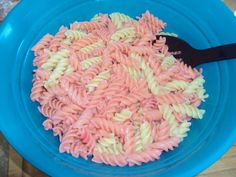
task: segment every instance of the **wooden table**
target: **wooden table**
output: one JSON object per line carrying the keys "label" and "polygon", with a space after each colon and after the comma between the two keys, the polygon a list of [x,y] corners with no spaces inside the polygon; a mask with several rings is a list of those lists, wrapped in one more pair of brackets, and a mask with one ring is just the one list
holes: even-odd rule
{"label": "wooden table", "polygon": [[[47,175],[40,171],[35,168],[31,165],[16,152],[7,142],[3,137],[1,133],[0,136],[0,177],[47,177]],[[197,176],[199,177],[236,177],[236,145],[235,145],[219,160],[213,165],[209,168]]]}

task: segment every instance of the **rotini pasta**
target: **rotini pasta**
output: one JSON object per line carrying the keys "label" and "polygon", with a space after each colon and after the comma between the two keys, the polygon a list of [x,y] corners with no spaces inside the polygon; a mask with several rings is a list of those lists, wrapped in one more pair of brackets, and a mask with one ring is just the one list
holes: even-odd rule
{"label": "rotini pasta", "polygon": [[152,70],[145,61],[142,61],[141,66],[142,69],[146,78],[149,88],[154,95],[155,95],[159,94],[157,93],[160,92],[160,89],[157,84],[155,80],[153,71]]}
{"label": "rotini pasta", "polygon": [[87,84],[86,87],[90,93],[92,91],[103,81],[106,80],[110,77],[109,71],[104,71],[100,73]]}
{"label": "rotini pasta", "polygon": [[141,78],[142,77],[142,73],[138,70],[135,69],[135,68],[123,65],[124,68],[129,74],[132,78],[137,80]]}
{"label": "rotini pasta", "polygon": [[162,112],[164,120],[165,120],[169,123],[170,127],[170,134],[171,136],[175,136],[176,129],[178,128],[178,123],[175,118],[173,114],[171,113],[173,112],[170,107],[169,105],[162,105],[159,107],[161,112]]}
{"label": "rotini pasta", "polygon": [[169,90],[169,91],[173,91],[186,90],[186,89],[189,85],[189,83],[185,81],[181,80],[175,80],[170,82],[169,82],[165,84],[165,88]]}
{"label": "rotini pasta", "polygon": [[180,140],[184,140],[182,139],[187,136],[187,133],[190,129],[191,123],[187,121],[184,121],[184,122],[180,124],[178,128],[176,129],[174,134],[176,135],[176,138],[177,136]]}
{"label": "rotini pasta", "polygon": [[117,31],[111,36],[111,40],[116,41],[118,41],[124,39],[131,38],[135,37],[135,33],[134,28],[131,27],[127,28],[121,29]]}
{"label": "rotini pasta", "polygon": [[119,154],[123,153],[123,147],[121,143],[118,143],[116,142],[114,134],[109,134],[109,135],[99,140],[97,146],[96,144],[95,150],[99,151],[101,153],[109,153],[118,155]]}
{"label": "rotini pasta", "polygon": [[104,147],[108,147],[116,143],[115,139],[115,135],[112,133],[113,134],[108,134],[107,137],[105,137],[100,140],[99,139],[99,144]]}
{"label": "rotini pasta", "polygon": [[65,36],[69,39],[72,40],[76,40],[84,38],[87,34],[87,33],[83,31],[73,30],[68,30],[65,32]]}
{"label": "rotini pasta", "polygon": [[197,77],[199,78],[195,78],[188,86],[184,91],[184,93],[186,93],[190,94],[194,93],[197,89],[202,88],[203,85],[205,81],[204,81],[203,77]]}
{"label": "rotini pasta", "polygon": [[91,44],[80,49],[81,52],[86,53],[87,53],[97,48],[99,48],[103,46],[104,46],[104,42],[101,40],[98,41],[98,42]]}
{"label": "rotini pasta", "polygon": [[42,69],[44,69],[53,70],[61,59],[67,58],[69,54],[68,50],[64,49],[65,50],[62,50],[56,53],[52,54],[50,58],[42,65]]}
{"label": "rotini pasta", "polygon": [[169,55],[171,56],[164,57],[162,63],[161,62],[161,67],[164,69],[168,69],[169,68],[174,64],[176,60],[173,55]]}
{"label": "rotini pasta", "polygon": [[140,125],[140,129],[141,135],[142,143],[144,146],[148,144],[152,143],[151,131],[151,127],[149,123],[145,121],[145,122]]}
{"label": "rotini pasta", "polygon": [[100,56],[96,57],[92,57],[82,61],[80,63],[82,67],[82,69],[87,69],[93,65],[102,61],[102,57]]}
{"label": "rotini pasta", "polygon": [[172,105],[173,109],[177,112],[181,112],[179,113],[185,114],[190,117],[194,118],[198,118],[199,119],[203,118],[203,114],[205,113],[205,110],[199,109],[191,105],[183,104],[174,104]]}
{"label": "rotini pasta", "polygon": [[208,96],[204,87],[205,80],[202,75],[202,71],[190,67],[174,57],[175,52],[169,52],[165,37],[156,37],[157,34],[174,35],[162,31],[166,24],[147,11],[140,17],[134,19],[124,14],[117,12],[110,14],[97,14],[90,21],[80,22],[75,22],[67,28],[62,26],[54,37],[47,33],[32,49],[35,54],[33,65],[38,68],[33,70],[33,84],[30,96],[32,100],[39,102],[39,111],[47,118],[43,123],[44,129],[53,131],[54,136],[58,136],[60,141],[59,152],[68,153],[77,158],[81,157],[87,160],[90,155],[93,162],[102,163],[113,166],[129,166],[138,165],[159,159],[162,152],[173,150],[186,137],[191,125],[190,120],[203,118],[204,110],[197,108]]}
{"label": "rotini pasta", "polygon": [[119,122],[123,122],[130,118],[132,114],[129,110],[130,109],[124,109],[120,112],[115,114],[115,116],[113,118],[114,121]]}
{"label": "rotini pasta", "polygon": [[67,69],[69,64],[68,63],[67,59],[66,58],[62,58],[58,63],[52,73],[49,77],[49,79],[45,82],[44,86],[47,88],[52,86],[58,83],[58,79],[64,74]]}
{"label": "rotini pasta", "polygon": [[144,146],[143,145],[141,133],[140,128],[140,122],[136,123],[135,123],[134,127],[135,133],[134,137],[135,139],[135,150],[136,152],[140,152],[144,150]]}
{"label": "rotini pasta", "polygon": [[132,20],[133,19],[128,16],[122,13],[116,12],[114,13],[113,13],[109,15],[113,24],[118,28],[119,28],[121,27],[123,23],[128,22]]}

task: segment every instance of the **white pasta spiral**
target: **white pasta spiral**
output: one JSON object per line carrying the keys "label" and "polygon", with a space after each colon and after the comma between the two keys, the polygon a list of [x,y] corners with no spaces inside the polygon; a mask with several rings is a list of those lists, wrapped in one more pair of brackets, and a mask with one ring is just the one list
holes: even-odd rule
{"label": "white pasta spiral", "polygon": [[131,77],[136,80],[140,79],[142,77],[142,73],[138,70],[132,67],[131,67],[124,65],[123,64],[123,68],[124,68],[126,72],[128,72]]}
{"label": "white pasta spiral", "polygon": [[154,77],[154,73],[153,71],[144,60],[141,63],[141,67],[143,71],[147,81],[148,85],[149,88],[154,95],[157,95],[159,92],[159,88],[156,82]]}
{"label": "white pasta spiral", "polygon": [[113,133],[108,134],[106,137],[105,137],[99,140],[99,141],[95,148],[97,151],[102,152],[115,154],[117,155],[123,153],[123,147],[121,143],[116,143],[115,136]]}
{"label": "white pasta spiral", "polygon": [[68,66],[65,72],[65,75],[67,75],[71,74],[74,70],[74,68],[70,65],[68,63]]}
{"label": "white pasta spiral", "polygon": [[184,92],[185,93],[190,94],[195,92],[198,88],[203,87],[203,85],[205,81],[203,78],[204,77],[199,76],[201,77],[198,77],[191,82],[188,86]]}
{"label": "white pasta spiral", "polygon": [[132,113],[133,112],[129,111],[129,109],[124,109],[120,112],[115,114],[115,116],[113,118],[114,121],[119,122],[123,122],[131,117]]}
{"label": "white pasta spiral", "polygon": [[110,17],[113,23],[118,28],[120,28],[124,22],[128,22],[132,20],[133,19],[128,16],[122,13],[116,12],[111,14],[110,13]]}
{"label": "white pasta spiral", "polygon": [[151,128],[150,124],[146,121],[145,122],[141,124],[140,129],[141,134],[142,144],[145,145],[152,143]]}
{"label": "white pasta spiral", "polygon": [[111,36],[111,40],[116,41],[123,39],[129,38],[131,37],[135,37],[135,32],[134,28],[130,27],[126,28],[124,28],[117,31]]}
{"label": "white pasta spiral", "polygon": [[116,143],[114,134],[112,133],[109,134],[105,137],[99,140],[99,144],[105,147],[107,147],[111,145]]}
{"label": "white pasta spiral", "polygon": [[53,70],[61,59],[66,58],[68,57],[69,53],[69,51],[65,49],[62,50],[57,52],[53,54],[51,54],[51,56],[49,58],[42,66],[43,69],[52,70]]}
{"label": "white pasta spiral", "polygon": [[71,40],[77,40],[83,38],[87,36],[87,33],[83,31],[75,30],[67,30],[65,33],[66,37]]}
{"label": "white pasta spiral", "polygon": [[187,136],[187,133],[190,129],[191,123],[185,120],[183,123],[181,123],[177,129],[175,129],[174,133],[176,137],[177,137],[181,140],[183,140],[183,138]]}
{"label": "white pasta spiral", "polygon": [[82,61],[80,63],[82,67],[82,69],[87,69],[91,67],[93,65],[102,61],[102,57],[100,56],[96,56],[98,57],[92,57]]}
{"label": "white pasta spiral", "polygon": [[203,115],[205,112],[205,110],[199,109],[191,105],[183,104],[173,104],[172,106],[174,110],[175,111],[180,113],[185,114],[190,117],[198,119],[202,119]]}
{"label": "white pasta spiral", "polygon": [[136,60],[140,62],[141,62],[141,68],[143,71],[144,75],[146,78],[148,85],[149,88],[154,95],[157,95],[160,91],[160,89],[156,82],[154,77],[154,73],[153,71],[148,65],[143,58],[144,57],[142,57],[136,53],[131,53],[131,57]]}
{"label": "white pasta spiral", "polygon": [[124,151],[123,152],[123,147],[121,143],[116,143],[111,145],[106,147],[101,145],[102,144],[97,144],[95,148],[95,150],[97,150],[99,152],[104,153],[108,153],[117,155],[123,153]]}
{"label": "white pasta spiral", "polygon": [[101,40],[98,41],[98,42],[91,44],[80,49],[81,52],[86,53],[87,53],[97,48],[104,46],[104,42]]}
{"label": "white pasta spiral", "polygon": [[163,118],[169,123],[170,127],[170,134],[171,136],[175,136],[175,132],[178,127],[178,124],[173,114],[172,115],[172,110],[170,106],[168,105],[162,105],[160,106],[159,107],[159,108],[162,114],[163,114]]}
{"label": "white pasta spiral", "polygon": [[100,73],[87,84],[86,87],[90,93],[92,91],[104,80],[107,80],[110,76],[110,75],[109,71],[104,71]]}
{"label": "white pasta spiral", "polygon": [[169,82],[164,85],[166,86],[164,86],[167,90],[172,91],[184,90],[188,87],[189,83],[185,81],[181,80],[176,80]]}
{"label": "white pasta spiral", "polygon": [[54,86],[53,85],[58,83],[58,79],[64,74],[68,66],[68,63],[66,58],[61,58],[61,59],[58,64],[57,64],[55,69],[53,71],[49,78],[45,83],[45,87],[47,88],[48,87]]}
{"label": "white pasta spiral", "polygon": [[139,123],[138,125],[136,125],[134,126],[135,134],[135,138],[134,136],[135,142],[135,151],[139,152],[143,151],[144,147],[143,146],[141,134],[140,127]]}
{"label": "white pasta spiral", "polygon": [[161,62],[161,67],[164,69],[168,69],[169,68],[174,64],[176,60],[174,56],[172,55],[164,57],[162,63]]}
{"label": "white pasta spiral", "polygon": [[196,91],[197,96],[201,101],[205,101],[206,97],[207,99],[209,95],[207,93],[206,95],[206,90],[202,87],[200,89],[199,87]]}

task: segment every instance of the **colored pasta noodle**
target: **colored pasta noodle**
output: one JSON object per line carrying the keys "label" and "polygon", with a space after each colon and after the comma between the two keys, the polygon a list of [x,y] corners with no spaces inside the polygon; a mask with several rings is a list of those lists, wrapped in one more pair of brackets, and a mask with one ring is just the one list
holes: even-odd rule
{"label": "colored pasta noodle", "polygon": [[111,36],[111,40],[116,41],[123,39],[125,39],[135,37],[135,33],[134,28],[130,27],[132,28],[127,28],[121,29],[117,31]]}
{"label": "colored pasta noodle", "polygon": [[43,125],[44,129],[52,131],[54,136],[59,136],[59,153],[68,153],[77,158],[92,159],[93,162],[119,167],[138,165],[159,159],[161,154],[177,148],[179,143],[187,136],[191,125],[195,121],[189,121],[203,118],[205,110],[197,108],[208,96],[204,87],[205,81],[201,71],[187,65],[175,58],[175,52],[170,52],[166,43],[166,37],[157,35],[177,35],[163,32],[166,24],[148,11],[136,18],[132,18],[125,14],[116,12],[109,14],[97,14],[89,21],[75,22],[66,27],[62,26],[55,35],[47,34],[31,49],[36,54],[32,66],[36,67],[33,71],[33,82],[30,96],[31,100],[39,103],[38,110],[45,118]]}
{"label": "colored pasta noodle", "polygon": [[113,118],[114,121],[119,122],[123,122],[131,117],[132,113],[128,110],[130,109],[124,109],[120,112],[115,114],[115,116]]}
{"label": "colored pasta noodle", "polygon": [[92,57],[82,61],[80,63],[82,67],[82,69],[87,69],[93,65],[102,61],[102,57],[100,56],[96,57]]}
{"label": "colored pasta noodle", "polygon": [[116,12],[114,13],[113,13],[109,15],[113,24],[118,28],[119,28],[121,27],[123,23],[128,22],[132,20],[132,18],[122,13]]}
{"label": "colored pasta noodle", "polygon": [[109,71],[104,71],[100,73],[91,80],[86,86],[86,87],[90,92],[94,90],[102,81],[107,80],[110,76]]}
{"label": "colored pasta noodle", "polygon": [[87,53],[97,48],[104,46],[104,42],[101,40],[98,41],[98,42],[91,44],[80,49],[81,52],[86,53]]}

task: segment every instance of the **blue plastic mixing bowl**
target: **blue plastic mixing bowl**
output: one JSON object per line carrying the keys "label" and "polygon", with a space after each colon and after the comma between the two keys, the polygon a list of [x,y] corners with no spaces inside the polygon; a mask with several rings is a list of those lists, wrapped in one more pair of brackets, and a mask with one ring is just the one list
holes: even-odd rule
{"label": "blue plastic mixing bowl", "polygon": [[95,13],[109,13],[117,11],[122,12],[134,17],[148,10],[165,21],[168,25],[167,31],[179,34],[179,37],[184,39],[197,48],[203,48],[225,43],[236,42],[236,19],[228,9],[218,0],[207,1],[199,0],[193,0],[189,1],[183,0],[82,0],[68,0],[64,1],[46,0],[22,0],[1,26],[0,31],[0,58],[1,64],[0,69],[1,75],[0,94],[0,128],[2,132],[17,151],[30,162],[37,167],[52,176],[60,176],[64,177],[79,176],[135,176],[192,176],[198,173],[207,167],[215,161],[233,144],[236,138],[235,110],[236,106],[236,83],[235,79],[236,73],[236,60],[207,64],[202,66],[204,70],[204,76],[206,80],[205,86],[210,96],[202,106],[207,111],[202,121],[193,121],[191,129],[187,138],[182,142],[180,146],[173,151],[163,154],[160,160],[138,166],[121,168],[98,164],[58,152],[58,139],[52,135],[52,132],[48,132],[43,129],[42,124],[44,117],[37,111],[37,104],[30,101],[30,92],[32,85],[32,67],[33,53],[29,50],[42,36],[48,32],[54,34],[61,25],[67,25],[74,21],[81,21],[90,19]]}

